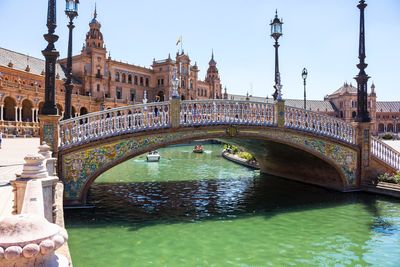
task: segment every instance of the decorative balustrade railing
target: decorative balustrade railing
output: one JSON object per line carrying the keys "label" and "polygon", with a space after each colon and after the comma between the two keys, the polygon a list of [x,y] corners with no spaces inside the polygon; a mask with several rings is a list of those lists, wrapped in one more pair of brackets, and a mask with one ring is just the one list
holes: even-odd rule
{"label": "decorative balustrade railing", "polygon": [[400,171],[400,152],[399,152],[383,142],[375,137],[371,137],[371,149],[372,155],[376,157],[389,165],[399,171]]}
{"label": "decorative balustrade railing", "polygon": [[92,140],[96,140],[125,133],[131,133],[145,130],[165,128],[170,126],[170,106],[169,102],[161,102],[159,103],[154,103],[134,105],[97,112],[91,113],[66,120],[60,122],[60,146],[63,147],[84,143]]}
{"label": "decorative balustrade railing", "polygon": [[[170,102],[160,102],[127,106],[88,114],[60,122],[60,147],[66,147],[121,134],[171,127]],[[229,124],[259,126],[277,126],[275,105],[271,103],[217,99],[215,100],[198,100],[180,101],[180,126],[186,127],[195,126],[220,125]],[[285,106],[285,127],[326,136],[355,145],[355,129],[353,125],[336,118],[297,108]]]}
{"label": "decorative balustrade railing", "polygon": [[299,130],[308,132],[315,133],[333,138],[352,144],[356,144],[356,139],[355,137],[356,131],[353,125],[337,118],[298,108],[293,107],[285,106],[285,127]]}
{"label": "decorative balustrade railing", "polygon": [[180,125],[184,126],[205,125],[238,124],[236,125],[250,125],[271,126],[275,124],[274,113],[274,105],[265,103],[246,101],[224,100],[190,100],[190,101],[181,101],[180,121]]}

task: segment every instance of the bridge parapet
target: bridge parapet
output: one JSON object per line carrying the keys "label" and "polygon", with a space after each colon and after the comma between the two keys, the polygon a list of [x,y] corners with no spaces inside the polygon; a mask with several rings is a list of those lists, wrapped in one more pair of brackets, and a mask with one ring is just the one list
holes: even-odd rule
{"label": "bridge parapet", "polygon": [[[143,131],[167,128],[232,124],[239,125],[260,126],[283,127],[318,134],[351,144],[356,144],[356,126],[336,118],[310,111],[282,105],[263,102],[213,99],[214,100],[201,100],[177,101],[172,105],[170,101],[126,106],[88,114],[60,122],[60,147],[65,148],[112,136]],[[280,125],[278,119],[283,118]]]}
{"label": "bridge parapet", "polygon": [[272,126],[276,124],[274,116],[274,104],[264,103],[260,102],[246,101],[224,100],[218,99],[216,100],[199,100],[183,101],[181,102],[180,123],[181,126],[193,126],[198,125],[202,126],[211,125],[231,124],[242,125],[265,126]]}
{"label": "bridge parapet", "polygon": [[399,152],[375,137],[371,137],[371,149],[372,155],[376,157],[397,170],[400,171],[400,152]]}
{"label": "bridge parapet", "polygon": [[94,140],[126,133],[132,133],[147,130],[151,130],[169,127],[170,125],[170,102],[160,102],[158,103],[154,103],[134,105],[106,110],[92,113],[62,121],[60,123],[60,147],[66,147]]}
{"label": "bridge parapet", "polygon": [[319,134],[352,144],[356,144],[356,129],[353,124],[349,123],[337,118],[298,108],[287,106],[285,106],[285,127],[288,128],[304,131]]}

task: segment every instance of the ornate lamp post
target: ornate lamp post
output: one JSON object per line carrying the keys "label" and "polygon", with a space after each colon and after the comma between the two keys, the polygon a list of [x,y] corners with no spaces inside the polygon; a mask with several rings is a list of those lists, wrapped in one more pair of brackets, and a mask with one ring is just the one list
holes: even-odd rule
{"label": "ornate lamp post", "polygon": [[179,99],[180,97],[178,91],[179,84],[179,80],[177,76],[177,70],[175,66],[174,71],[174,72],[172,80],[172,99]]}
{"label": "ornate lamp post", "polygon": [[45,101],[42,110],[42,115],[57,115],[57,109],[55,101],[55,85],[56,75],[55,71],[56,67],[56,61],[60,53],[56,49],[54,43],[58,40],[58,36],[54,34],[56,26],[56,0],[48,0],[48,6],[47,23],[48,33],[44,34],[44,38],[48,43],[47,47],[41,52],[45,58]]}
{"label": "ornate lamp post", "polygon": [[275,86],[274,84],[275,91],[273,95],[274,99],[279,101],[282,100],[281,88],[282,88],[280,77],[279,68],[278,48],[279,48],[278,40],[282,34],[282,26],[283,22],[278,18],[277,10],[276,13],[274,20],[270,22],[271,30],[271,37],[273,37],[275,41],[274,48],[275,46]]}
{"label": "ornate lamp post", "polygon": [[64,119],[68,119],[71,118],[72,109],[72,105],[71,103],[73,86],[72,81],[72,35],[73,29],[74,27],[73,22],[74,18],[78,16],[78,8],[79,0],[66,0],[66,8],[65,13],[69,18],[70,20],[68,25],[69,31],[68,51],[67,62],[66,74],[67,78],[65,84],[65,108]]}
{"label": "ornate lamp post", "polygon": [[358,75],[355,78],[357,82],[357,116],[355,120],[358,122],[370,122],[371,120],[367,107],[368,100],[367,83],[370,77],[366,74],[365,70],[368,65],[365,62],[366,55],[365,50],[365,28],[364,15],[364,11],[367,5],[364,0],[360,0],[357,6],[360,10],[360,22],[359,45],[359,55],[358,57],[360,61],[357,67],[360,70]]}
{"label": "ornate lamp post", "polygon": [[308,73],[307,69],[305,68],[303,68],[302,74],[304,89],[304,108],[306,111],[306,81]]}

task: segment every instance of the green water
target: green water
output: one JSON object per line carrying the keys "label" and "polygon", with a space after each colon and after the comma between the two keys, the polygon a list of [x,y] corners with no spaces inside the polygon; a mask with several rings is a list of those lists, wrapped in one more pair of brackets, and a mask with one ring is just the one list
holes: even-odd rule
{"label": "green water", "polygon": [[344,194],[264,175],[224,160],[220,155],[221,145],[205,145],[206,153],[197,155],[191,152],[192,146],[173,147],[159,150],[162,157],[160,163],[148,163],[141,157],[130,160],[108,171],[91,188],[89,200],[97,206],[95,210],[66,210],[66,224],[69,234],[69,245],[75,267],[84,266],[283,266],[400,266],[400,202],[390,198],[358,193]]}

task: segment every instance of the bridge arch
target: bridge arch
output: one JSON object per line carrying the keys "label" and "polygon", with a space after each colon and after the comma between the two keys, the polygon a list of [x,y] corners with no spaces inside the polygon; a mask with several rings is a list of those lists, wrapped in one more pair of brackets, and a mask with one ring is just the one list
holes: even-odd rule
{"label": "bridge arch", "polygon": [[[175,144],[184,143],[198,139],[218,139],[244,147],[255,154],[261,165],[261,171],[271,174],[331,188],[343,191],[355,188],[359,182],[357,176],[358,148],[343,142],[335,142],[326,138],[311,134],[300,133],[296,130],[280,129],[275,127],[255,126],[222,125],[205,127],[170,129],[159,130],[151,132],[141,132],[111,137],[61,150],[59,156],[61,178],[64,183],[66,204],[85,204],[88,190],[97,177],[109,169],[129,159],[155,149]],[[301,162],[305,167],[296,174],[282,171],[295,162],[298,157],[305,159]],[[310,174],[316,175],[315,179],[306,179]]]}

